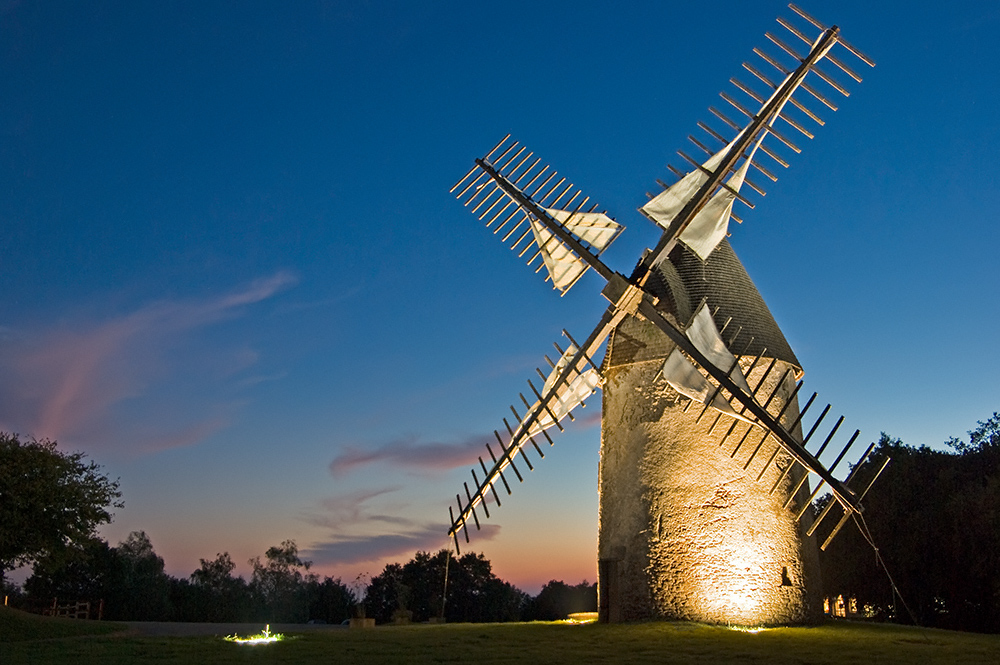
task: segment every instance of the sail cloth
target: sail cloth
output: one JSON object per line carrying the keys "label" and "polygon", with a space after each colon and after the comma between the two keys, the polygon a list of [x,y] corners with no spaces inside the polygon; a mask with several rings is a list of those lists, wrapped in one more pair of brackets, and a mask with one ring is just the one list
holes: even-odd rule
{"label": "sail cloth", "polygon": [[706,304],[703,304],[696,314],[685,334],[698,350],[716,367],[725,371],[731,367],[730,378],[748,394],[753,394],[734,355],[728,350],[717,329]]}
{"label": "sail cloth", "polygon": [[[678,238],[704,261],[726,235],[734,201],[745,179],[750,163],[765,134],[763,132],[753,146],[744,162],[726,182],[729,188],[720,188],[682,231]],[[714,172],[737,139],[735,139],[724,148],[712,156],[702,165],[705,170],[698,169],[689,173],[676,183],[644,205],[641,209],[666,230],[672,221],[709,178],[707,172]]]}
{"label": "sail cloth", "polygon": [[[549,400],[547,409],[543,409],[537,418],[528,429],[528,435],[534,435],[555,425],[558,420],[562,420],[596,390],[601,385],[601,376],[595,369],[590,368],[583,372],[575,374],[572,379],[559,385],[556,390],[554,399]],[[560,358],[548,376],[541,392],[544,397],[555,386],[561,373],[565,370],[578,350],[574,345],[570,345]],[[540,404],[535,401],[528,413],[533,412]]]}
{"label": "sail cloth", "polygon": [[[664,377],[671,386],[680,393],[703,404],[708,401],[709,395],[716,393],[710,405],[714,409],[749,422],[748,419],[736,413],[728,401],[721,396],[695,365],[688,360],[680,350],[675,348],[666,360],[662,370]],[[728,368],[732,368],[729,375],[732,380],[749,395],[753,394],[734,355],[727,349],[708,310],[707,306],[703,304],[685,334],[695,347],[715,366],[724,371]]]}
{"label": "sail cloth", "polygon": [[663,367],[663,372],[667,381],[677,392],[703,404],[707,402],[710,395],[715,394],[709,406],[714,409],[723,413],[747,422],[753,422],[736,412],[731,405],[701,373],[696,366],[687,359],[676,347],[667,358]]}
{"label": "sail cloth", "polygon": [[[767,133],[763,130],[747,154],[742,164],[725,183],[730,188],[720,187],[680,234],[679,239],[704,261],[726,235],[734,201],[743,184],[750,164],[756,152]],[[645,204],[641,209],[660,226],[666,230],[674,219],[707,181],[710,173],[714,173],[723,159],[743,134],[744,128],[732,141],[702,164],[702,169],[697,169],[687,174],[678,181]],[[782,101],[775,109],[767,123],[769,128],[781,112],[786,102]],[[761,108],[766,107],[785,84],[787,76]]]}
{"label": "sail cloth", "polygon": [[[533,233],[544,263],[549,273],[555,288],[563,293],[569,290],[588,267],[586,263],[537,219],[531,218],[530,222]],[[557,221],[569,232],[594,249],[596,255],[601,253],[615,238],[622,227],[603,213],[587,212],[575,212],[546,208],[545,211]]]}

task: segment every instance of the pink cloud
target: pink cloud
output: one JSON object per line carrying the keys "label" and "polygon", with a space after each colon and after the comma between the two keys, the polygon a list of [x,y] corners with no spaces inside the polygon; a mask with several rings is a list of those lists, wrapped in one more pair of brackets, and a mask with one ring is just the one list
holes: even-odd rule
{"label": "pink cloud", "polygon": [[352,446],[347,447],[331,461],[329,467],[331,474],[336,476],[361,466],[377,463],[386,463],[397,466],[412,467],[434,470],[446,470],[465,465],[476,460],[476,456],[485,453],[485,444],[491,440],[488,436],[478,435],[453,443],[432,442],[420,444],[415,436],[388,442],[369,449],[363,449]]}
{"label": "pink cloud", "polygon": [[[321,500],[315,511],[303,515],[302,519],[308,523],[329,529],[330,537],[304,549],[307,558],[322,566],[378,561],[388,557],[412,554],[419,550],[435,551],[448,545],[446,521],[439,524],[416,523],[413,519],[387,513],[386,505],[373,510],[371,505],[376,499],[390,495],[401,488],[397,486],[354,491]],[[484,524],[478,536],[492,540],[499,532],[500,526]]]}
{"label": "pink cloud", "polygon": [[378,515],[370,515],[366,509],[366,504],[373,499],[398,491],[401,487],[396,486],[369,490],[361,490],[323,499],[319,503],[319,511],[305,513],[301,518],[308,523],[340,531],[346,528],[371,521],[376,521],[392,523],[410,523],[406,519]]}
{"label": "pink cloud", "polygon": [[[402,533],[340,538],[314,544],[305,551],[306,556],[319,565],[350,564],[378,561],[392,556],[411,556],[418,551],[428,551],[433,552],[450,546],[450,539],[444,526],[424,525]],[[491,540],[499,535],[501,527],[497,525],[485,525],[475,534],[478,539]],[[464,538],[460,536],[460,545],[465,549]]]}
{"label": "pink cloud", "polygon": [[[0,429],[17,430],[34,436],[105,446],[111,410],[127,400],[144,395],[169,371],[163,367],[165,352],[187,333],[222,320],[238,316],[246,306],[265,300],[296,281],[290,274],[282,272],[227,294],[204,300],[155,302],[110,320],[56,331],[7,331],[7,342],[0,350]],[[228,424],[223,413],[212,413],[173,431],[152,431],[138,449],[153,450],[189,445]],[[250,365],[256,360],[252,352],[243,349],[236,361]]]}
{"label": "pink cloud", "polygon": [[[474,435],[453,443],[434,442],[422,443],[414,436],[398,439],[369,448],[354,446],[345,446],[337,456],[330,462],[329,469],[332,475],[339,476],[356,468],[372,464],[383,463],[399,467],[412,467],[433,470],[446,470],[467,465],[476,465],[478,456],[487,457],[486,445],[490,444],[496,454],[500,451],[493,435]],[[601,410],[597,409],[588,411],[585,416],[577,415],[572,427],[589,428],[601,425]],[[545,439],[540,435],[535,435],[540,444]]]}

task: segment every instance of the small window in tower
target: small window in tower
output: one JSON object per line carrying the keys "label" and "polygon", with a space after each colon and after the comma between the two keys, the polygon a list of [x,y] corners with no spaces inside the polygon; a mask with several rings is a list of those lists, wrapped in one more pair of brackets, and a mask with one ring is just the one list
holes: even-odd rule
{"label": "small window in tower", "polygon": [[782,579],[781,586],[792,586],[792,583],[788,575],[788,571],[787,567],[782,567]]}

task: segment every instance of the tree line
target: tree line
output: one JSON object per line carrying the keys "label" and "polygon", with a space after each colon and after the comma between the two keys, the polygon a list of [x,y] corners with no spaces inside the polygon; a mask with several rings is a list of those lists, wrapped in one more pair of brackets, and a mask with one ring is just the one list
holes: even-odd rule
{"label": "tree line", "polygon": [[950,451],[910,446],[883,433],[873,454],[873,466],[889,455],[892,462],[866,496],[861,529],[849,524],[820,557],[826,595],[856,598],[859,612],[875,619],[978,632],[1000,632],[1000,414],[996,413],[969,432],[968,441],[952,438],[945,442]]}
{"label": "tree line", "polygon": [[[391,564],[369,581],[360,577],[350,586],[338,578],[321,577],[310,571],[311,563],[301,558],[296,542],[287,540],[249,561],[252,571],[249,579],[233,575],[236,565],[226,551],[206,560],[187,579],[166,575],[164,563],[143,531],[133,532],[115,547],[95,535],[97,527],[112,520],[112,509],[123,507],[118,480],[107,479],[98,465],[80,453],[65,453],[52,440],[22,440],[15,434],[0,433],[0,591],[17,601],[49,603],[51,599],[103,601],[103,618],[111,620],[223,622],[316,622],[338,623],[354,615],[371,616],[382,622],[405,620],[426,621],[432,618],[472,622],[562,618],[570,612],[596,609],[596,586],[585,582],[574,587],[553,580],[534,598],[495,576],[490,562],[481,554],[468,553],[459,558],[445,549],[435,554],[420,551],[406,564]],[[32,575],[25,582],[23,591],[5,580],[4,573],[21,565],[32,565]]]}
{"label": "tree line", "polygon": [[[104,620],[209,622],[338,623],[355,616],[368,616],[380,623],[407,621],[422,622],[443,617],[450,622],[494,622],[561,619],[573,611],[596,610],[596,584],[582,583],[574,587],[558,581],[549,582],[535,598],[493,575],[491,564],[482,554],[467,553],[457,559],[448,549],[433,554],[418,552],[407,564],[389,563],[380,574],[365,582],[361,576],[350,586],[339,578],[323,577],[310,572],[310,562],[302,559],[295,541],[288,540],[250,560],[252,571],[249,579],[234,575],[235,564],[227,552],[211,560],[200,559],[200,567],[185,579],[166,574],[163,559],[156,554],[146,533],[133,532],[114,548],[102,540],[94,540],[72,557],[39,558],[22,591],[6,585],[21,605],[46,604],[52,599],[102,601]],[[446,559],[448,568],[447,588],[443,577]]]}
{"label": "tree line", "polygon": [[[596,610],[596,584],[550,581],[535,598],[497,577],[484,555],[419,552],[406,564],[390,563],[376,577],[353,584],[311,573],[293,541],[286,541],[251,560],[251,578],[233,576],[235,565],[227,552],[205,561],[187,578],[171,578],[145,533],[136,532],[114,547],[96,537],[96,527],[111,520],[111,509],[122,505],[118,482],[109,480],[80,453],[66,454],[49,441],[28,441],[0,432],[0,587],[15,598],[21,591],[4,581],[3,573],[20,565],[33,565],[33,574],[23,586],[28,598],[104,599],[107,619],[207,621],[338,622],[360,611],[382,623],[398,620],[501,621],[562,618],[571,612]],[[869,462],[876,469],[887,455],[893,462],[864,499],[867,507],[856,527],[847,526],[820,557],[825,595],[857,599],[859,612],[874,619],[983,632],[1000,632],[1000,414],[996,413],[969,432],[968,440],[948,439],[945,450],[909,446],[883,433]]]}

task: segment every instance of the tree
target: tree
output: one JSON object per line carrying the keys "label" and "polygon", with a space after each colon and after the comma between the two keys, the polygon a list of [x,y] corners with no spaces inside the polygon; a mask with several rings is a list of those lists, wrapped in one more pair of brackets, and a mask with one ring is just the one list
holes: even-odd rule
{"label": "tree", "polygon": [[977,421],[977,427],[969,432],[970,442],[966,443],[954,437],[949,438],[945,443],[960,454],[978,453],[1000,452],[1000,413],[994,412],[990,418],[985,421]]}
{"label": "tree", "polygon": [[36,600],[50,600],[54,597],[66,599],[89,600],[108,599],[118,563],[116,550],[105,541],[100,539],[94,539],[78,548],[73,556],[41,557],[34,564],[33,573],[24,583],[25,590],[29,597]]}
{"label": "tree", "polygon": [[338,578],[326,577],[323,581],[313,580],[307,583],[307,590],[309,602],[308,614],[309,620],[316,620],[331,624],[338,624],[351,617],[353,609],[357,601],[354,593]]}
{"label": "tree", "polygon": [[123,508],[118,480],[110,481],[95,462],[85,460],[84,454],[61,452],[54,441],[32,439],[22,442],[17,435],[0,432],[0,582],[7,570],[32,563],[42,556],[55,557],[61,552],[71,552],[93,539],[97,527],[112,520],[110,508]]}
{"label": "tree", "polygon": [[232,573],[236,566],[227,552],[218,553],[214,560],[200,559],[200,567],[191,574],[190,580],[178,579],[171,579],[171,600],[174,610],[175,620],[182,621],[237,622],[251,620],[253,616],[253,597],[245,580],[241,577],[233,577]]}
{"label": "tree", "polygon": [[133,531],[116,547],[117,565],[106,605],[106,616],[110,619],[121,619],[145,621],[162,621],[170,618],[171,606],[169,597],[170,579],[165,572],[164,559],[157,555],[147,534],[143,531]]}
{"label": "tree", "polygon": [[383,623],[390,621],[397,611],[412,611],[412,621],[423,621],[440,616],[446,561],[448,566],[447,600],[445,604],[445,617],[450,622],[497,622],[518,620],[527,599],[524,593],[494,575],[489,561],[482,554],[468,553],[457,559],[446,549],[432,555],[426,552],[418,552],[406,565],[388,564],[381,574],[372,579],[367,591],[365,603],[368,615]]}
{"label": "tree", "polygon": [[264,619],[274,622],[302,622],[308,618],[308,598],[306,584],[318,580],[318,576],[306,573],[311,566],[311,562],[302,560],[298,555],[298,548],[294,540],[286,540],[279,546],[269,548],[265,553],[265,562],[261,561],[259,557],[255,557],[249,561],[253,571],[250,585],[267,608]]}
{"label": "tree", "polygon": [[54,597],[70,600],[104,601],[104,618],[111,620],[166,620],[171,618],[172,609],[170,599],[171,578],[164,573],[164,560],[156,554],[148,537],[143,531],[133,532],[116,547],[110,547],[104,540],[94,539],[77,549],[72,556],[42,557],[36,562],[32,575],[25,583],[25,589],[33,599],[48,600]]}
{"label": "tree", "polygon": [[398,590],[402,582],[402,573],[403,567],[397,563],[386,564],[381,574],[372,578],[364,595],[364,605],[367,616],[375,619],[377,623],[387,623],[391,621],[393,613],[400,608]]}

